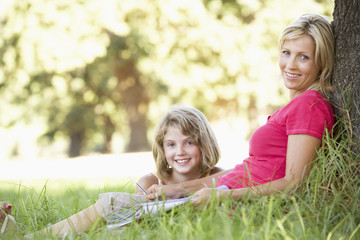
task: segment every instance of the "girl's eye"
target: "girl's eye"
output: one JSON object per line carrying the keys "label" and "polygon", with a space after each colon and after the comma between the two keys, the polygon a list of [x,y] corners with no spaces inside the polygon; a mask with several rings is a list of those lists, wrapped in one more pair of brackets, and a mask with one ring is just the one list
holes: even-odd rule
{"label": "girl's eye", "polygon": [[310,58],[308,57],[304,55],[303,55],[299,58],[302,60],[308,60]]}
{"label": "girl's eye", "polygon": [[167,145],[168,147],[172,147],[176,144],[172,143],[168,143]]}
{"label": "girl's eye", "polygon": [[286,50],[284,50],[283,49],[282,54],[286,55],[290,55],[290,52]]}
{"label": "girl's eye", "polygon": [[193,142],[190,141],[186,142],[186,145],[192,145],[192,143]]}

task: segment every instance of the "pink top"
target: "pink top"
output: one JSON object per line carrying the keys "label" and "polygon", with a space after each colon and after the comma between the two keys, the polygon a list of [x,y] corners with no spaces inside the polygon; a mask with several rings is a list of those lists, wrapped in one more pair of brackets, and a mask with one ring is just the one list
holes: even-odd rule
{"label": "pink top", "polygon": [[[242,164],[236,165],[233,171],[219,178],[217,182],[216,186],[226,185],[231,189],[242,188],[265,183],[274,180],[285,177],[287,147],[288,135],[297,134],[307,134],[322,139],[325,127],[330,131],[334,124],[334,116],[332,107],[325,97],[316,91],[312,90],[308,90],[277,111],[271,116],[268,117],[267,123],[256,130],[252,136],[249,143],[249,157],[244,160]],[[244,168],[248,168],[250,173],[248,175]]]}

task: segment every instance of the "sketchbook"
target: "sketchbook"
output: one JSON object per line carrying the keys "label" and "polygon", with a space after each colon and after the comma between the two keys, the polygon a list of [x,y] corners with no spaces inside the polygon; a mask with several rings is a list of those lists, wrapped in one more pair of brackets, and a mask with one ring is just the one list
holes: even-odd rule
{"label": "sketchbook", "polygon": [[[147,215],[153,217],[164,211],[167,212],[174,208],[187,202],[192,199],[191,195],[190,197],[186,197],[177,199],[172,199],[161,201],[146,202],[142,203],[138,203],[128,208],[122,208],[117,212],[108,218],[107,223],[107,229],[112,230],[120,228],[128,224],[137,219],[140,219],[142,216]],[[222,190],[226,190],[230,189],[224,185],[216,188]]]}

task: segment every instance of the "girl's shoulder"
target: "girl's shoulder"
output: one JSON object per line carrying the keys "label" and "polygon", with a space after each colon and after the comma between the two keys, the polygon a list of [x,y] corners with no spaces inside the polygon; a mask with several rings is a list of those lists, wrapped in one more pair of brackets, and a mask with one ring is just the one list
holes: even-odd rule
{"label": "girl's shoulder", "polygon": [[149,173],[143,176],[139,179],[139,182],[143,180],[145,180],[150,181],[148,180],[157,181],[158,179],[158,178],[155,172],[153,173],[154,172],[150,173]]}
{"label": "girl's shoulder", "polygon": [[220,172],[224,171],[224,169],[219,167],[215,167],[210,171],[209,175],[212,175],[217,173]]}
{"label": "girl's shoulder", "polygon": [[[149,188],[150,187],[155,184],[159,184],[159,180],[158,179],[153,173],[150,173],[143,176],[138,180],[138,184],[142,186],[145,190]],[[141,192],[141,191],[137,186],[136,188],[136,192]]]}

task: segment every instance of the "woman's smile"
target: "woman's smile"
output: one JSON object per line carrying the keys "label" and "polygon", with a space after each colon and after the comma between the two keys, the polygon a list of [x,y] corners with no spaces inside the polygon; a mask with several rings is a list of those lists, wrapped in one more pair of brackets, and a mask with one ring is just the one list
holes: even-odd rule
{"label": "woman's smile", "polygon": [[301,76],[301,74],[294,74],[287,72],[285,72],[285,73],[287,77],[287,78],[292,79],[293,79],[297,78]]}
{"label": "woman's smile", "polygon": [[306,90],[316,81],[319,74],[319,67],[315,63],[315,45],[314,41],[310,36],[306,35],[295,39],[290,39],[285,41],[281,49],[279,60],[279,65],[284,81],[284,85],[290,90],[290,94],[291,100]]}

